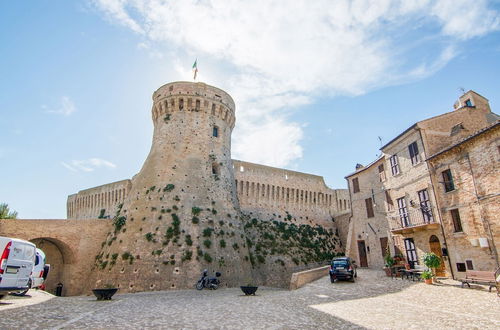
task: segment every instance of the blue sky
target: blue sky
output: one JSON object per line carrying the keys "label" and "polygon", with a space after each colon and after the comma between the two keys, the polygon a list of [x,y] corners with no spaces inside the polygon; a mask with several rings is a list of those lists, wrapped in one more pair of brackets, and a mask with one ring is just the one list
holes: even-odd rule
{"label": "blue sky", "polygon": [[500,105],[500,1],[393,1],[389,0],[367,1],[179,1],[125,0],[42,1],[5,1],[0,4],[0,202],[6,202],[24,218],[65,218],[66,196],[82,189],[131,177],[138,172],[149,151],[152,136],[151,93],[165,82],[191,79],[191,65],[197,57],[200,81],[225,89],[235,98],[237,122],[233,135],[233,158],[322,175],[331,188],[346,187],[344,176],[352,171],[356,163],[366,164],[378,156],[379,136],[386,142],[418,120],[452,110],[461,88],[475,90],[490,100],[493,111],[497,112]]}

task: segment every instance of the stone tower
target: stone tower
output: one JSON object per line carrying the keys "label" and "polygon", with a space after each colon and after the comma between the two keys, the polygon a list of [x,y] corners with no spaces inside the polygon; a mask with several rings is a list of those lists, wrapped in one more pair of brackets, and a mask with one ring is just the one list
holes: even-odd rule
{"label": "stone tower", "polygon": [[131,188],[123,204],[119,206],[113,220],[114,226],[102,246],[101,252],[96,258],[96,281],[92,281],[92,285],[103,285],[107,283],[119,286],[124,291],[164,290],[170,288],[192,288],[204,268],[221,271],[223,283],[231,286],[239,284],[247,278],[250,266],[242,228],[230,153],[231,133],[235,123],[235,106],[231,96],[222,90],[202,83],[174,82],[163,86],[153,93],[152,115],[154,130],[151,150],[140,172],[133,177]]}

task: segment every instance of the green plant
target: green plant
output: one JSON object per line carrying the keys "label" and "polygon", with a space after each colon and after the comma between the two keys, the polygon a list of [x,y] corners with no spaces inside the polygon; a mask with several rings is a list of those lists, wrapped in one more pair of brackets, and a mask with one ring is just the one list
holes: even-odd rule
{"label": "green plant", "polygon": [[193,216],[192,221],[193,224],[198,224],[199,222],[199,218],[195,216]]}
{"label": "green plant", "polygon": [[393,266],[396,262],[395,262],[394,258],[391,257],[389,247],[387,247],[386,253],[384,257],[385,262],[385,266],[389,268]]}
{"label": "green plant", "polygon": [[202,233],[203,237],[211,237],[211,235],[214,230],[211,228],[205,228]]}
{"label": "green plant", "polygon": [[129,253],[131,252],[124,252],[121,257],[122,257],[123,260],[127,260],[133,256]]}
{"label": "green plant", "polygon": [[186,250],[182,256],[181,259],[182,262],[189,260],[191,260],[192,256],[192,251]]}
{"label": "green plant", "polygon": [[171,114],[170,116],[170,114],[166,114],[164,118],[164,122],[167,123],[170,119]]}
{"label": "green plant", "polygon": [[220,246],[221,248],[225,248],[226,247],[226,243],[225,240],[220,240]]}
{"label": "green plant", "polygon": [[126,217],[124,216],[116,216],[114,219],[113,224],[115,228],[115,232],[121,230],[124,225],[125,227],[126,221]]}
{"label": "green plant", "polygon": [[205,240],[204,241],[203,243],[205,247],[210,248],[212,243],[211,240],[207,240],[209,239]]}
{"label": "green plant", "polygon": [[148,232],[148,233],[144,235],[147,241],[150,242],[154,241],[154,234],[150,232]]}
{"label": "green plant", "polygon": [[1,203],[0,206],[0,219],[17,219],[17,217],[18,213],[15,211],[11,211],[7,203]]}
{"label": "green plant", "polygon": [[193,242],[191,236],[192,235],[186,235],[185,240],[185,241],[188,246],[192,246]]}
{"label": "green plant", "polygon": [[435,253],[431,252],[427,253],[425,253],[422,258],[423,260],[424,265],[432,270],[432,274],[435,274],[435,269],[439,267],[441,264],[441,260]]}
{"label": "green plant", "polygon": [[205,253],[204,256],[204,260],[208,262],[209,263],[211,263],[213,259],[212,258],[208,253]]}
{"label": "green plant", "polygon": [[173,184],[168,184],[163,188],[163,192],[168,192],[172,191],[175,187]]}
{"label": "green plant", "polygon": [[433,273],[430,271],[423,271],[421,275],[419,276],[423,279],[431,279],[433,277]]}
{"label": "green plant", "polygon": [[201,208],[195,206],[193,207],[192,208],[192,214],[195,216],[199,215],[202,210]]}

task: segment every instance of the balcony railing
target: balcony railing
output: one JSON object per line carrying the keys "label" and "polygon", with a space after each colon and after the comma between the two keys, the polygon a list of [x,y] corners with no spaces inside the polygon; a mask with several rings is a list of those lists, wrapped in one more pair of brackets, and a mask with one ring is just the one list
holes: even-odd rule
{"label": "balcony railing", "polygon": [[405,212],[399,211],[401,212],[395,211],[394,215],[389,217],[389,221],[392,232],[397,233],[413,232],[417,230],[425,229],[428,227],[432,228],[438,225],[431,209],[426,207],[422,207],[420,208],[411,208]]}

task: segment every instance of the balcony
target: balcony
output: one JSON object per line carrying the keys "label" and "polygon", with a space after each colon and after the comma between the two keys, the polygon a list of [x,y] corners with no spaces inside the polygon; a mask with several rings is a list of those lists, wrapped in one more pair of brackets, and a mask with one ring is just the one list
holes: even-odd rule
{"label": "balcony", "polygon": [[416,208],[409,210],[405,212],[401,210],[398,215],[389,216],[389,222],[392,234],[407,234],[423,230],[436,229],[439,227],[439,223],[435,219],[431,209],[424,207],[420,208]]}

